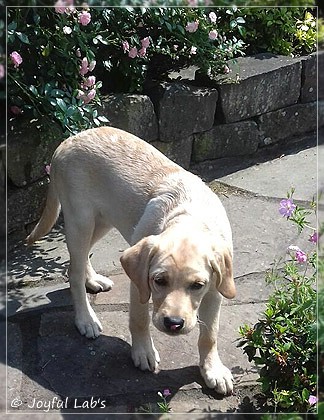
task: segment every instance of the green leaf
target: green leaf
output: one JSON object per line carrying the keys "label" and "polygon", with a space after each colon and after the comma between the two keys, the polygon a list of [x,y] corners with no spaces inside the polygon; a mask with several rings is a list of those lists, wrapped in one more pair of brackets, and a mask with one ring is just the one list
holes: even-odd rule
{"label": "green leaf", "polygon": [[77,110],[76,111],[75,107],[71,106],[69,106],[66,111],[66,116],[69,117],[70,117],[75,114]]}
{"label": "green leaf", "polygon": [[245,23],[245,19],[242,17],[238,17],[236,20],[237,23],[244,24]]}
{"label": "green leaf", "polygon": [[99,115],[98,120],[102,122],[109,123],[109,120],[104,116],[100,116]]}
{"label": "green leaf", "polygon": [[39,96],[38,92],[35,86],[34,85],[30,85],[29,88],[29,89],[32,93],[32,94],[36,96],[36,97]]}
{"label": "green leaf", "polygon": [[308,401],[310,394],[310,393],[305,387],[302,391],[302,395],[303,401]]}
{"label": "green leaf", "polygon": [[63,91],[59,89],[53,89],[51,92],[51,96],[54,97],[59,97],[61,98],[65,96],[65,95],[64,91]]}
{"label": "green leaf", "polygon": [[14,21],[9,24],[8,25],[7,30],[10,31],[15,31],[17,27],[17,23]]}
{"label": "green leaf", "polygon": [[176,27],[182,35],[185,35],[185,30],[183,26],[179,25],[176,26]]}
{"label": "green leaf", "polygon": [[34,20],[35,25],[38,25],[40,21],[40,15],[34,12],[33,20]]}
{"label": "green leaf", "polygon": [[16,32],[16,35],[21,41],[22,42],[26,44],[30,44],[30,43],[29,39],[27,35],[20,32]]}
{"label": "green leaf", "polygon": [[165,25],[166,25],[168,30],[171,32],[172,32],[172,26],[169,22],[165,21]]}
{"label": "green leaf", "polygon": [[57,100],[57,104],[62,111],[65,112],[66,112],[67,107],[66,104],[63,99],[59,98]]}

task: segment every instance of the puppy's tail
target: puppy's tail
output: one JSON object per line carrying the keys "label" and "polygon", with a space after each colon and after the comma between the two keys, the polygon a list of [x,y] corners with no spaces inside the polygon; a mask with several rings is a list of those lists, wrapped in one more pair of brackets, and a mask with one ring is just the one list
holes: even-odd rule
{"label": "puppy's tail", "polygon": [[40,219],[39,221],[30,234],[26,239],[26,244],[29,246],[49,232],[55,223],[59,215],[60,211],[60,204],[58,196],[55,187],[54,183],[54,179],[51,178],[51,182],[49,183],[49,187],[47,195],[46,204]]}

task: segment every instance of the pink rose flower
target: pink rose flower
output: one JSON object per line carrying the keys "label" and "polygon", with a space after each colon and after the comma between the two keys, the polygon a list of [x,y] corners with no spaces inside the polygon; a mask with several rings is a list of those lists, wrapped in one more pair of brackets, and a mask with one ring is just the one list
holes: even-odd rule
{"label": "pink rose flower", "polygon": [[91,87],[91,86],[95,85],[96,81],[96,77],[94,76],[90,76],[85,80],[86,81],[82,84],[87,87]]}
{"label": "pink rose flower", "polygon": [[88,73],[89,69],[89,65],[88,61],[86,57],[84,57],[81,62],[81,66],[79,71],[81,75],[86,75],[84,74]]}
{"label": "pink rose flower", "polygon": [[189,33],[193,33],[197,31],[199,24],[199,22],[197,21],[193,22],[188,22],[185,28]]}
{"label": "pink rose flower", "polygon": [[21,56],[20,55],[17,51],[13,51],[10,55],[11,60],[14,65],[15,69],[16,67],[17,69],[22,62],[23,61]]}
{"label": "pink rose flower", "polygon": [[[55,8],[55,12],[61,14],[67,13],[68,14],[74,11],[75,9],[73,5],[74,4],[74,0],[59,0],[54,3]],[[72,7],[67,7],[67,6],[71,6]]]}
{"label": "pink rose flower", "polygon": [[149,46],[150,42],[149,37],[145,37],[145,38],[141,40],[141,44],[144,49],[147,49]]}
{"label": "pink rose flower", "polygon": [[95,89],[91,89],[87,95],[84,95],[80,98],[85,102],[83,103],[88,104],[96,95],[96,91]]}
{"label": "pink rose flower", "polygon": [[0,79],[4,78],[5,74],[5,68],[3,64],[0,64]]}
{"label": "pink rose flower", "polygon": [[54,7],[55,5],[55,12],[60,14],[64,14],[66,9],[66,2],[63,0],[57,0],[59,1],[55,2]]}
{"label": "pink rose flower", "polygon": [[127,41],[123,41],[122,44],[122,46],[124,53],[129,51],[130,47],[128,42]]}
{"label": "pink rose flower", "polygon": [[89,65],[89,70],[90,72],[93,71],[96,65],[96,61],[94,60],[92,60]]}
{"label": "pink rose flower", "polygon": [[209,18],[212,23],[216,23],[217,17],[215,13],[216,12],[210,12],[209,14]]}
{"label": "pink rose flower", "polygon": [[96,94],[96,90],[95,89],[91,89],[88,94],[87,96],[89,100],[90,99],[91,100],[95,98]]}
{"label": "pink rose flower", "polygon": [[219,33],[215,30],[213,30],[209,32],[209,39],[211,40],[215,40],[217,38],[218,34]]}
{"label": "pink rose flower", "polygon": [[84,91],[80,90],[78,90],[77,99],[84,99],[82,98],[86,96]]}
{"label": "pink rose flower", "polygon": [[90,13],[86,11],[83,11],[79,14],[78,19],[79,23],[83,26],[85,26],[89,24],[91,20],[91,15]]}
{"label": "pink rose flower", "polygon": [[128,55],[131,58],[135,58],[137,56],[138,52],[136,47],[132,47],[129,52]]}
{"label": "pink rose flower", "polygon": [[316,404],[318,400],[318,398],[316,396],[312,395],[311,396],[310,394],[309,399],[308,401],[311,406]]}
{"label": "pink rose flower", "polygon": [[138,52],[138,54],[140,57],[144,57],[146,54],[146,48],[142,47]]}

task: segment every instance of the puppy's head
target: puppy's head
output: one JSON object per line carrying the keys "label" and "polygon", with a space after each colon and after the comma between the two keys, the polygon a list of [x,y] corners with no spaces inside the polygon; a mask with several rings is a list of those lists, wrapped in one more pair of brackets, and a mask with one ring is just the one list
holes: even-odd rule
{"label": "puppy's head", "polygon": [[153,308],[153,323],[161,331],[172,334],[180,333],[184,334],[190,332],[196,324],[199,307],[204,297],[212,288],[216,288],[224,297],[232,298],[236,295],[232,267],[232,255],[230,249],[221,244],[215,244],[213,238],[205,232],[192,235],[179,229],[169,229],[158,235],[146,237],[125,251],[121,257],[121,263],[126,273],[138,288],[141,303],[146,303],[152,294]]}

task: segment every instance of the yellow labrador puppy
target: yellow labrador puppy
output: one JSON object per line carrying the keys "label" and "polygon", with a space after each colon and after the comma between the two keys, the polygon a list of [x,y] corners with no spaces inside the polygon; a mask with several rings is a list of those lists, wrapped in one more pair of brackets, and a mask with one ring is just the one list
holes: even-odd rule
{"label": "yellow labrador puppy", "polygon": [[95,272],[90,262],[89,251],[94,244],[114,226],[131,246],[121,255],[121,264],[131,280],[130,327],[132,338],[132,357],[135,365],[143,370],[157,370],[160,356],[154,346],[149,330],[149,300],[152,295],[153,307],[153,323],[160,331],[174,335],[189,333],[198,322],[200,329],[199,343],[200,369],[207,386],[222,394],[230,394],[233,388],[231,372],[221,363],[217,349],[217,337],[222,296],[232,299],[235,295],[232,267],[232,237],[230,225],[224,209],[218,197],[197,177],[178,166],[153,147],[135,136],[115,128],[103,127],[88,130],[67,139],[55,151],[51,166],[51,179],[45,208],[39,222],[26,240],[29,245],[50,231],[57,218],[61,204],[65,222],[67,244],[70,256],[69,280],[75,311],[75,323],[81,334],[91,338],[99,337],[102,327],[87,298],[85,285],[96,292],[110,290],[114,282]]}

